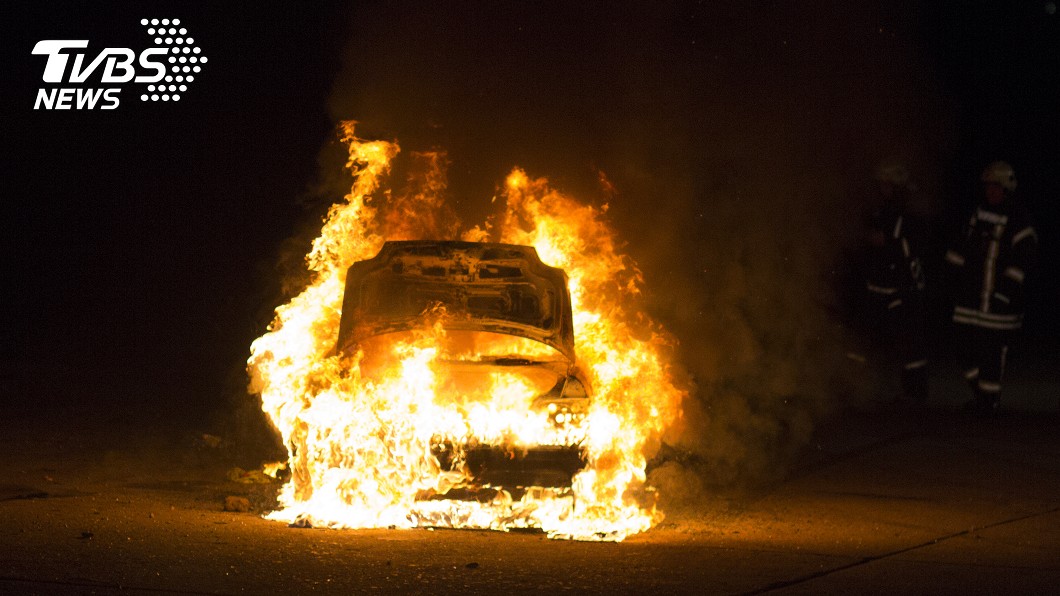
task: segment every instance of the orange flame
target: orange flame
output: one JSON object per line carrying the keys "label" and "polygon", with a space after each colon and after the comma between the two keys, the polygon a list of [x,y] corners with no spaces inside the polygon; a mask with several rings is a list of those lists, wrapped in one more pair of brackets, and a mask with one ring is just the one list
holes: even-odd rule
{"label": "orange flame", "polygon": [[[654,493],[645,484],[646,453],[679,414],[684,393],[675,386],[664,355],[669,346],[663,330],[635,308],[643,277],[631,259],[621,253],[602,209],[583,204],[516,168],[508,177],[502,194],[506,207],[504,213],[463,233],[464,240],[501,242],[534,246],[543,261],[568,273],[578,362],[593,388],[593,400],[581,426],[558,429],[530,405],[542,390],[525,377],[495,372],[471,385],[438,363],[458,356],[457,339],[449,336],[438,318],[415,333],[378,338],[351,356],[335,352],[346,271],[354,262],[374,257],[386,239],[453,237],[461,226],[443,199],[445,157],[438,154],[418,154],[422,165],[409,180],[412,191],[387,202],[374,200],[400,148],[393,142],[356,139],[353,121],[341,125],[354,181],[345,201],[332,207],[307,259],[314,281],[300,294],[278,309],[269,330],[250,346],[251,391],[261,395],[263,409],[280,433],[289,451],[290,478],[279,495],[280,509],[270,514],[270,519],[349,528],[439,526],[504,529],[538,527],[551,537],[590,540],[618,540],[651,527],[662,515],[655,507]],[[580,445],[588,465],[575,475],[571,490],[533,489],[517,500],[502,490],[489,502],[420,499],[425,494],[441,495],[464,480],[460,473],[442,469],[430,448],[438,436],[463,437],[493,445]],[[538,352],[552,349],[525,339]]]}

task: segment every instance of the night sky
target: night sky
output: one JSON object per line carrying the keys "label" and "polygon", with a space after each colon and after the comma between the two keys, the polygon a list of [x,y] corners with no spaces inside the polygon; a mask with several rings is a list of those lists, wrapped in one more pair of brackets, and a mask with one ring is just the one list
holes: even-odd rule
{"label": "night sky", "polygon": [[[576,191],[588,187],[602,169],[620,188],[611,213],[650,282],[663,280],[695,295],[710,291],[699,251],[711,251],[704,220],[740,219],[767,244],[775,224],[770,201],[790,203],[828,192],[857,195],[879,157],[904,154],[925,190],[937,198],[940,230],[973,205],[972,193],[981,165],[1002,157],[1015,165],[1022,195],[1037,217],[1044,256],[1028,334],[1046,350],[1060,326],[1055,308],[1060,287],[1060,17],[1049,2],[1021,2],[899,3],[878,9],[854,3],[647,3],[651,7],[487,2],[435,8],[418,3],[181,3],[4,5],[5,188],[3,198],[5,281],[1,343],[7,403],[58,412],[85,410],[205,425],[241,400],[247,351],[283,298],[285,278],[336,190],[334,122],[358,119],[365,134],[397,139],[410,148],[444,147],[450,151],[455,202],[472,222],[487,210],[494,187],[515,164]],[[179,17],[211,61],[178,103],[140,102],[131,84],[123,86],[120,108],[109,111],[34,111],[45,59],[30,52],[41,39],[90,39],[90,47],[147,47],[139,19]],[[752,180],[769,180],[777,198],[759,200],[755,213],[731,210],[710,198]],[[687,324],[684,333],[695,336],[695,316],[659,298],[660,318]],[[776,242],[832,243],[784,231]]]}

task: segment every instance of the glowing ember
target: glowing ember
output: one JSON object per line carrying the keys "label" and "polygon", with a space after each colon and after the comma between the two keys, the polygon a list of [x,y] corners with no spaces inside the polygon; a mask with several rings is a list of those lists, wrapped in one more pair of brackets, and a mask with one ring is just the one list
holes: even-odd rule
{"label": "glowing ember", "polygon": [[[423,312],[421,325],[414,331],[375,336],[351,350],[336,350],[347,270],[354,263],[375,257],[386,240],[451,238],[462,227],[443,200],[445,158],[437,154],[412,154],[418,162],[409,192],[399,196],[380,189],[399,150],[396,143],[356,139],[353,121],[342,124],[354,183],[344,202],[332,207],[306,261],[314,276],[310,287],[278,309],[268,332],[251,345],[251,390],[261,395],[264,410],[280,432],[288,450],[290,477],[278,498],[282,508],[268,518],[317,526],[357,528],[436,526],[498,529],[538,527],[551,537],[590,540],[619,540],[647,529],[660,518],[652,490],[645,486],[646,451],[678,416],[683,393],[674,386],[662,352],[668,348],[660,328],[642,313],[634,310],[641,276],[632,260],[618,252],[613,231],[603,221],[604,210],[585,205],[516,169],[508,176],[503,194],[505,213],[463,233],[463,240],[533,246],[544,263],[564,270],[569,278],[577,368],[592,389],[587,411],[575,412],[539,403],[557,377],[535,362],[562,362],[565,356],[540,342],[505,335],[483,334],[471,339],[446,327],[446,312]],[[470,456],[459,445],[500,445],[512,453],[537,446],[579,450],[585,464],[566,487],[497,487],[487,499],[445,499],[470,483],[465,460]],[[469,375],[468,367],[514,354],[536,358],[534,365]]]}

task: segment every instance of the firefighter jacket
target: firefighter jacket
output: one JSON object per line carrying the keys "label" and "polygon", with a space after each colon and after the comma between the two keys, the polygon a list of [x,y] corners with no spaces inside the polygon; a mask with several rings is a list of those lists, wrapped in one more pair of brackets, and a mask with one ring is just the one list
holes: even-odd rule
{"label": "firefighter jacket", "polygon": [[955,270],[955,306],[953,316],[954,322],[996,330],[1015,330],[1022,326],[1024,307],[1024,281],[1034,264],[1037,247],[1037,234],[1026,211],[1021,205],[1008,201],[1000,206],[994,207],[982,205],[973,213],[957,242],[946,252],[946,260]]}
{"label": "firefighter jacket", "polygon": [[912,300],[918,299],[924,288],[924,276],[918,252],[918,222],[904,213],[893,203],[889,203],[872,214],[869,224],[870,230],[875,236],[875,241],[869,246],[865,265],[866,288],[870,296],[888,309],[895,309]]}

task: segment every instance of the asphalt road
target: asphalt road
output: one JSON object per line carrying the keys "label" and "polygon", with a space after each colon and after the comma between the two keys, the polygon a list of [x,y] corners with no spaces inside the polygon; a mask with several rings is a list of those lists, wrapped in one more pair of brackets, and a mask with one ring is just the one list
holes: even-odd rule
{"label": "asphalt road", "polygon": [[913,414],[898,411],[847,415],[819,430],[814,442],[783,483],[744,492],[723,491],[672,511],[660,526],[620,543],[585,543],[547,540],[540,534],[442,530],[364,531],[292,528],[262,519],[259,512],[224,512],[224,497],[239,494],[263,508],[276,487],[228,482],[221,462],[204,459],[195,448],[151,439],[98,441],[94,431],[75,428],[41,430],[9,420],[5,427],[8,475],[0,484],[0,592],[21,594],[120,593],[264,594],[321,591],[337,593],[667,593],[726,594],[790,593],[883,594],[906,593],[1055,593],[1060,583],[1060,420],[1055,413],[1011,413],[984,423],[953,412],[933,411]]}

